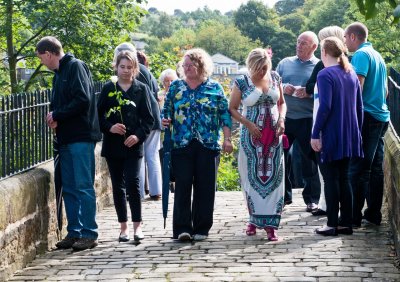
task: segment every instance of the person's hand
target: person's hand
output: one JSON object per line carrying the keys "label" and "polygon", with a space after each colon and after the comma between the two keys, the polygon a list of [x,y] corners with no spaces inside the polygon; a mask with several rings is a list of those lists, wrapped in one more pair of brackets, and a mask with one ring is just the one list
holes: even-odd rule
{"label": "person's hand", "polygon": [[296,89],[296,90],[293,96],[303,99],[305,98],[309,98],[311,96],[306,93],[306,89],[303,87],[300,88]]}
{"label": "person's hand", "polygon": [[276,135],[278,137],[282,135],[283,133],[284,135],[285,129],[285,122],[283,118],[279,118],[277,122]]}
{"label": "person's hand", "polygon": [[124,145],[130,148],[131,147],[139,142],[139,138],[135,135],[131,135],[127,137],[124,143]]}
{"label": "person's hand", "polygon": [[53,129],[55,129],[58,125],[57,121],[52,121],[54,122],[48,123],[48,126]]}
{"label": "person's hand", "polygon": [[170,125],[171,121],[171,119],[169,118],[167,119],[163,118],[162,120],[162,124],[164,127],[168,127]]}
{"label": "person's hand", "polygon": [[117,123],[115,124],[110,128],[110,132],[115,134],[124,135],[126,133],[126,129],[125,125],[120,123]]}
{"label": "person's hand", "polygon": [[290,95],[294,95],[292,94],[294,93],[296,89],[293,85],[289,84],[286,84],[283,90],[284,90],[284,94]]}
{"label": "person's hand", "polygon": [[230,139],[224,139],[223,145],[222,146],[223,152],[228,153],[228,154],[232,152],[233,150],[233,146]]}
{"label": "person's hand", "polygon": [[320,152],[322,148],[322,143],[320,139],[311,139],[311,142],[310,142],[312,149],[316,152]]}
{"label": "person's hand", "polygon": [[246,125],[252,137],[257,138],[257,139],[261,137],[261,135],[262,135],[259,127],[255,124],[251,122],[248,122]]}

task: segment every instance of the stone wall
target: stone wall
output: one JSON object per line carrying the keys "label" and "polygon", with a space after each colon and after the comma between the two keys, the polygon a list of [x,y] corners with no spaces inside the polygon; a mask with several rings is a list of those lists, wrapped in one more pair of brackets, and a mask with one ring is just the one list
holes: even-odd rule
{"label": "stone wall", "polygon": [[385,198],[387,209],[388,216],[393,232],[395,244],[398,256],[400,256],[400,140],[393,130],[390,125],[385,137],[385,156],[384,163],[385,185]]}
{"label": "stone wall", "polygon": [[[0,181],[0,281],[3,281],[17,270],[23,268],[39,254],[53,248],[58,239],[64,237],[66,234],[65,226],[66,222],[64,211],[64,227],[61,235],[57,232],[57,226],[53,173],[53,162],[49,162],[40,166],[25,173]],[[97,209],[100,210],[104,207],[112,204],[111,182],[109,178],[107,166],[105,160],[100,157],[101,143],[98,143],[96,147],[96,170],[95,185],[97,200]]]}

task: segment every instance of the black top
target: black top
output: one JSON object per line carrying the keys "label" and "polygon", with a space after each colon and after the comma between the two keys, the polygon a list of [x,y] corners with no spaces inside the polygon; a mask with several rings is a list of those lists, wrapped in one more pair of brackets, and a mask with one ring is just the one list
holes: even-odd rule
{"label": "black top", "polygon": [[[151,110],[150,99],[151,94],[149,88],[144,84],[135,79],[130,87],[126,92],[119,87],[118,82],[116,85],[111,82],[106,83],[101,91],[97,107],[99,116],[100,128],[103,133],[103,142],[101,155],[108,158],[116,158],[139,157],[143,156],[143,142],[149,134],[153,126],[154,120]],[[135,105],[126,105],[122,106],[122,120],[119,112],[112,113],[107,118],[107,114],[111,108],[119,106],[115,96],[109,97],[109,92],[115,92],[117,86],[117,91],[121,91],[123,95],[123,99],[127,99],[134,102]],[[126,135],[115,134],[110,132],[111,127],[117,123],[123,123],[126,127]],[[130,148],[124,145],[125,137],[130,135],[135,135],[139,138],[139,142]]]}
{"label": "black top", "polygon": [[157,100],[158,100],[158,96],[159,88],[157,82],[157,81],[151,73],[144,65],[140,64],[139,63],[139,67],[140,71],[137,80],[147,85],[149,88],[152,95],[150,95],[150,100],[152,112],[154,119],[154,124],[152,129],[155,130],[159,129],[160,130],[162,129],[161,124],[161,110]]}
{"label": "black top", "polygon": [[306,93],[310,95],[313,95],[314,93],[314,88],[317,81],[317,76],[319,71],[323,69],[324,69],[324,65],[321,59],[315,66],[313,70],[311,75],[306,84]]}
{"label": "black top", "polygon": [[101,140],[101,133],[100,133],[94,92],[92,91],[93,85],[91,74],[85,63],[77,59],[72,54],[66,53],[60,61],[59,68],[55,73],[53,80],[53,86],[52,90],[50,108],[53,113],[53,118],[57,123],[56,133],[59,144],[66,144],[76,142],[93,142]]}

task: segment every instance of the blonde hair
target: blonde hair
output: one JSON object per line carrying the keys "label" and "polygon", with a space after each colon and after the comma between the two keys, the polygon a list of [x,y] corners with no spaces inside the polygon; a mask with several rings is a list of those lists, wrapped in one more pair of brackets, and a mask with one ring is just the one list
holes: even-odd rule
{"label": "blonde hair", "polygon": [[271,58],[266,49],[261,48],[257,48],[252,50],[251,50],[246,60],[246,65],[251,75],[256,73],[260,71],[264,66],[267,66],[267,71],[269,72],[272,68]]}
{"label": "blonde hair", "polygon": [[139,73],[139,65],[138,60],[135,53],[131,51],[125,50],[120,52],[119,52],[117,56],[116,55],[115,68],[117,69],[122,59],[125,59],[129,61],[133,64],[133,77],[136,77]]}
{"label": "blonde hair", "polygon": [[[213,69],[213,63],[211,58],[209,54],[204,50],[200,48],[194,48],[194,49],[187,50],[183,57],[188,57],[197,69],[199,76],[204,80],[205,80],[212,75]],[[183,76],[185,76],[184,74],[183,72]]]}
{"label": "blonde hair", "polygon": [[333,36],[338,38],[339,39],[344,42],[344,31],[341,27],[337,26],[327,26],[319,31],[318,36],[319,40],[324,40],[325,38]]}
{"label": "blonde hair", "polygon": [[338,60],[339,65],[343,67],[343,68],[346,72],[350,72],[352,69],[352,67],[348,60],[347,56],[345,54],[347,50],[347,49],[343,41],[338,38],[334,36],[330,36],[332,37],[328,37],[321,42],[321,47],[325,52],[327,54],[333,57],[333,58],[337,58]]}

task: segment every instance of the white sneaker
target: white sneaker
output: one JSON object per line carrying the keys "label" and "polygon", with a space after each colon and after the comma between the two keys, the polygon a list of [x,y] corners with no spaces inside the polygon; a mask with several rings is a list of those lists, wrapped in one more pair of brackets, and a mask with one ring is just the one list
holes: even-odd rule
{"label": "white sneaker", "polygon": [[202,241],[206,239],[207,239],[208,236],[206,235],[196,234],[194,235],[193,236],[193,240],[196,241]]}
{"label": "white sneaker", "polygon": [[189,233],[185,232],[182,233],[178,235],[178,240],[183,241],[188,241],[192,239],[191,235]]}

